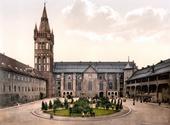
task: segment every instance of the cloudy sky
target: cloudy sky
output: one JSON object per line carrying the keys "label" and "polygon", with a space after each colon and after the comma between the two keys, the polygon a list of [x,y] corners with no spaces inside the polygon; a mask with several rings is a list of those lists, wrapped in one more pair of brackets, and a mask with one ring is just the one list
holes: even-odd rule
{"label": "cloudy sky", "polygon": [[[47,0],[47,11],[51,29],[53,29],[55,37],[55,45],[54,47],[55,61],[127,61],[129,55],[131,60],[134,60],[140,68],[141,67],[153,64],[165,59],[170,58],[170,0]],[[43,7],[43,0],[0,0],[0,53],[3,53],[24,63],[33,66],[34,43],[33,36],[33,32],[35,24],[39,25]]]}

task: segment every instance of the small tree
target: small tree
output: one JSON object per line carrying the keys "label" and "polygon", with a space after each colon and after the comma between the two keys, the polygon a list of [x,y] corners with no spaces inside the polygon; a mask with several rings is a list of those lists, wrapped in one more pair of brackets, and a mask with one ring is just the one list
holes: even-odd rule
{"label": "small tree", "polygon": [[64,101],[64,106],[67,110],[68,108],[68,102],[66,98]]}
{"label": "small tree", "polygon": [[53,107],[51,99],[49,102],[49,109],[52,109]]}
{"label": "small tree", "polygon": [[48,110],[48,106],[47,102],[45,102],[44,109],[44,110]]}
{"label": "small tree", "polygon": [[122,109],[123,109],[122,100],[120,102],[119,108]]}
{"label": "small tree", "polygon": [[55,110],[58,108],[61,108],[63,106],[60,100],[59,99],[55,99],[57,100],[54,100],[53,107],[53,111],[55,114]]}
{"label": "small tree", "polygon": [[45,105],[44,101],[42,101],[41,108],[43,111],[45,109]]}
{"label": "small tree", "polygon": [[114,105],[116,105],[116,99],[114,99]]}

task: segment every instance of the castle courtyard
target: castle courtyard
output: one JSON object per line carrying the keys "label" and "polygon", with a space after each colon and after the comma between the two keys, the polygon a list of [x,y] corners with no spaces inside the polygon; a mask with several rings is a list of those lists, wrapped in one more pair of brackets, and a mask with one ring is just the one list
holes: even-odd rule
{"label": "castle courtyard", "polygon": [[[121,115],[117,117],[109,117],[109,116],[98,119],[96,118],[98,117],[92,118],[80,118],[80,120],[76,119],[78,118],[74,118],[71,120],[67,120],[69,119],[64,117],[59,120],[47,118],[44,118],[38,117],[32,114],[33,111],[39,109],[41,106],[41,101],[37,101],[35,102],[17,106],[4,109],[0,109],[0,124],[3,125],[52,125],[52,124],[61,125],[88,125],[98,124],[103,125],[114,125],[112,124],[119,125],[169,125],[170,121],[170,108],[162,104],[161,106],[157,105],[158,104],[136,102],[135,106],[131,103],[134,101],[128,99],[127,101],[122,104],[127,107],[132,111],[125,115]],[[49,99],[45,99],[46,102]]]}

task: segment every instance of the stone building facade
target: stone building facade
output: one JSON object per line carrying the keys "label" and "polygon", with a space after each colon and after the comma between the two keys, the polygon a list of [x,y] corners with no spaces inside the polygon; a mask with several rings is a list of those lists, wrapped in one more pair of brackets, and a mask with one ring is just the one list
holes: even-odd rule
{"label": "stone building facade", "polygon": [[126,81],[127,86],[126,84],[127,95],[131,97],[151,98],[151,101],[155,102],[160,101],[166,102],[170,102],[170,59],[166,59],[168,60],[161,61],[155,65],[149,66],[148,66],[137,71]]}
{"label": "stone building facade", "polygon": [[0,107],[2,106],[13,105],[16,103],[23,103],[40,99],[40,94],[42,97],[46,97],[46,81],[42,75],[41,73],[30,67],[29,66],[22,63],[4,55],[0,53]]}
{"label": "stone building facade", "polygon": [[114,97],[123,96],[124,82],[124,75],[127,76],[126,72],[123,70],[126,70],[128,64],[128,66],[132,67],[127,70],[132,70],[133,71],[136,67],[135,63],[133,62],[55,62],[54,65],[54,71],[56,86],[56,92],[57,96],[65,97],[69,95],[76,97],[86,96],[87,97],[93,97],[97,95],[101,97],[103,96]]}

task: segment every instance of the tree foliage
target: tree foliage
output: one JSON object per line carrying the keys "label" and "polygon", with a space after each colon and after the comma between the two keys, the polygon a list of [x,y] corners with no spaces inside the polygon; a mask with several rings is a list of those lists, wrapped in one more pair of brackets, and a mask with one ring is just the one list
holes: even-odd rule
{"label": "tree foliage", "polygon": [[90,112],[88,113],[92,112],[92,110],[89,105],[89,100],[85,98],[81,98],[77,101],[76,101],[72,109],[72,113],[80,113],[84,112],[85,113]]}
{"label": "tree foliage", "polygon": [[52,109],[53,107],[51,99],[49,102],[49,109]]}

